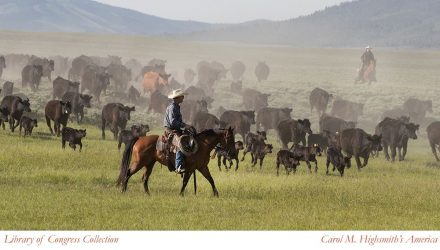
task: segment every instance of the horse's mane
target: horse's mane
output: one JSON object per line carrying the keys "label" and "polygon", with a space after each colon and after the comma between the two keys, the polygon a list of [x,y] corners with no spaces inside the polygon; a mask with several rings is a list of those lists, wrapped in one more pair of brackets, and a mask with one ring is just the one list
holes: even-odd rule
{"label": "horse's mane", "polygon": [[204,130],[196,135],[196,137],[203,136],[213,136],[218,134],[212,129],[207,129],[205,130]]}

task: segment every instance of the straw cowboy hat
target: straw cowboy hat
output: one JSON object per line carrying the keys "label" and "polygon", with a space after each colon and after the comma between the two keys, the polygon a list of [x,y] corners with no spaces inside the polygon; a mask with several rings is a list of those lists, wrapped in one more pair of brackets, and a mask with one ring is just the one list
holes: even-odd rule
{"label": "straw cowboy hat", "polygon": [[172,93],[168,95],[168,98],[172,99],[182,96],[187,95],[189,94],[185,92],[181,89],[177,89],[175,90],[174,90],[171,92]]}

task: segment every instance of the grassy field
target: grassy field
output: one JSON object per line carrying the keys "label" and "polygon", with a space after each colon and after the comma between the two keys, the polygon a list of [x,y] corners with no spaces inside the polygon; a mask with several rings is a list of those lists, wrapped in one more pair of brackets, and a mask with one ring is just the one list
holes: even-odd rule
{"label": "grassy field", "polygon": [[[341,179],[336,172],[326,177],[323,156],[319,160],[318,174],[310,174],[303,163],[295,176],[276,175],[274,158],[279,146],[272,130],[269,138],[276,148],[273,154],[267,157],[262,170],[258,168],[252,169],[248,162],[241,163],[239,171],[220,172],[212,160],[210,168],[221,197],[214,199],[209,183],[198,173],[198,194],[194,197],[192,183],[188,185],[185,198],[179,196],[181,177],[156,164],[150,180],[151,197],[144,194],[139,172],[130,181],[127,193],[121,194],[115,184],[122,154],[117,150],[116,142],[109,139],[102,141],[97,126],[72,124],[68,126],[87,128],[83,152],[74,152],[69,148],[62,151],[60,139],[49,135],[45,122],[41,118],[32,138],[20,138],[17,133],[0,130],[0,197],[0,230],[48,229],[57,230],[168,230],[182,229],[203,230],[264,230],[438,230],[440,226],[438,211],[440,204],[440,165],[435,162],[424,136],[426,127],[422,125],[419,139],[410,143],[406,162],[389,163],[382,158],[370,160],[370,165],[359,172],[354,168],[346,170],[346,175]],[[57,34],[41,34],[1,32],[0,53],[32,53],[43,56],[56,55],[76,56],[80,54],[99,55],[118,55],[126,58],[135,57],[145,62],[154,57],[168,59],[167,69],[181,78],[183,70],[188,67],[194,68],[198,60],[217,60],[227,65],[236,60],[241,60],[248,66],[243,84],[272,94],[269,105],[276,107],[288,106],[293,108],[293,116],[297,118],[310,117],[314,131],[318,128],[316,114],[311,115],[308,103],[308,94],[316,85],[344,98],[365,103],[365,109],[358,126],[371,132],[383,111],[398,105],[410,96],[433,100],[433,112],[430,119],[440,119],[439,83],[440,53],[436,51],[374,49],[375,54],[378,59],[378,83],[371,85],[352,85],[362,49],[300,49],[284,47],[243,46],[235,44],[188,43],[168,40],[127,37]],[[221,105],[227,108],[240,109],[241,97],[228,91],[230,80],[222,80],[217,86],[214,109]],[[50,83],[44,82],[41,91],[36,94],[22,91],[30,96],[33,110],[41,117],[45,103],[50,97]],[[144,107],[138,107],[132,122],[146,122],[153,126],[152,134],[160,132],[160,116],[147,114]],[[257,84],[252,70],[258,60],[264,60],[272,67],[269,81]],[[98,119],[100,107],[96,105],[86,113],[92,123]],[[19,82],[19,76],[3,79]],[[112,101],[111,97],[104,97],[103,101]]]}

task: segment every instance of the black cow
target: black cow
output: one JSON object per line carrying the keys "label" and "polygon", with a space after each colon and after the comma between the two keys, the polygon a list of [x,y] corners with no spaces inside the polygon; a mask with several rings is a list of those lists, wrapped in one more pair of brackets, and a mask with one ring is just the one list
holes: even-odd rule
{"label": "black cow", "polygon": [[[72,111],[72,106],[70,102],[65,102],[57,100],[52,100],[47,103],[47,104],[45,108],[45,115],[46,121],[52,135],[54,135],[54,130],[57,136],[58,137],[59,137],[61,132],[61,126],[66,127],[69,117]],[[51,127],[51,120],[55,121],[54,122],[54,129],[53,131]]]}
{"label": "black cow", "polygon": [[128,120],[130,120],[130,113],[135,110],[135,106],[131,107],[125,106],[120,103],[108,103],[103,107],[102,112],[102,139],[105,139],[105,126],[110,124],[110,129],[114,136],[114,140],[116,140],[119,132],[119,128],[124,131]]}
{"label": "black cow", "polygon": [[310,174],[311,172],[311,166],[310,162],[314,162],[315,164],[315,173],[317,173],[318,167],[316,156],[321,156],[322,149],[318,146],[320,145],[315,144],[311,146],[306,146],[296,145],[294,144],[291,148],[290,150],[297,161],[305,161],[309,169]]}
{"label": "black cow", "polygon": [[11,132],[14,132],[15,128],[19,127],[19,122],[23,114],[23,112],[31,112],[29,99],[22,99],[21,97],[15,96],[7,96],[2,99],[2,101],[0,105],[0,109],[3,109],[3,112],[7,113],[9,115],[8,119],[10,126]]}
{"label": "black cow", "polygon": [[6,68],[6,61],[4,56],[0,56],[0,78],[2,77],[3,69]]}
{"label": "black cow", "polygon": [[427,112],[433,113],[432,106],[432,101],[430,100],[420,100],[416,98],[410,98],[405,101],[403,105],[403,109],[409,114],[411,120],[418,123],[422,122],[425,117]]}
{"label": "black cow", "polygon": [[250,128],[252,124],[255,124],[255,112],[253,111],[239,111],[227,110],[221,115],[220,120],[229,126],[235,128],[234,131],[242,136],[243,140],[245,140],[245,136],[249,131],[250,133]]}
{"label": "black cow", "polygon": [[267,107],[259,110],[256,119],[256,129],[259,130],[261,125],[265,129],[263,130],[276,129],[280,121],[287,120],[291,119],[291,115],[292,109],[290,108],[271,108]]}
{"label": "black cow", "polygon": [[302,119],[294,120],[293,118],[288,120],[284,120],[279,123],[277,127],[277,133],[283,149],[287,149],[289,141],[294,143],[292,144],[298,144],[301,142],[305,147],[306,143],[306,134],[312,134],[311,125],[310,121],[307,119],[300,120]]}
{"label": "black cow", "polygon": [[327,150],[328,144],[328,140],[327,136],[323,133],[321,134],[309,134],[307,140],[307,146],[312,146],[315,144],[319,145],[323,151],[324,152],[328,151]]}
{"label": "black cow", "polygon": [[266,155],[267,154],[272,153],[273,148],[272,144],[267,144],[263,141],[258,141],[254,143],[251,149],[252,163],[252,167],[254,167],[257,163],[258,160],[260,160],[260,169],[262,169],[262,167],[263,161]]}
{"label": "black cow", "polygon": [[42,76],[47,77],[49,81],[53,81],[51,79],[51,72],[54,71],[55,64],[53,60],[50,60],[46,58],[42,58],[32,55],[34,56],[31,56],[28,62],[28,65],[36,65],[41,66],[43,70],[42,73],[43,73]]}
{"label": "black cow", "polygon": [[70,102],[72,106],[72,114],[74,114],[77,120],[78,124],[82,122],[84,115],[84,107],[91,108],[91,104],[90,104],[92,97],[92,96],[85,94],[80,94],[76,92],[66,92],[62,97],[62,101],[66,102]]}
{"label": "black cow", "polygon": [[334,134],[338,132],[342,132],[343,130],[351,128],[355,128],[356,124],[355,122],[347,121],[345,121],[342,119],[324,114],[324,115],[321,116],[319,121],[320,133],[323,133],[324,131],[328,131]]}
{"label": "black cow", "polygon": [[434,121],[436,122],[432,122],[427,128],[427,134],[429,142],[432,152],[434,155],[437,161],[440,161],[440,160],[438,157],[436,150],[436,146],[438,147],[440,144],[440,122],[438,121]]}
{"label": "black cow", "polygon": [[319,116],[323,115],[326,112],[329,101],[331,100],[333,96],[326,91],[320,88],[316,88],[311,91],[309,98],[311,113],[312,113],[314,107],[317,111]]}
{"label": "black cow", "polygon": [[[372,151],[381,151],[382,147],[381,143],[382,139],[382,135],[371,135],[367,133],[363,130],[358,128],[354,128],[350,129],[347,129],[343,131],[338,135],[339,139],[338,146],[340,146],[340,149],[346,153],[348,158],[355,157],[356,163],[359,171],[363,167],[367,166],[369,157]],[[360,157],[364,158],[364,162],[365,163],[361,164]]]}
{"label": "black cow", "polygon": [[335,146],[329,146],[327,150],[326,168],[327,166],[326,174],[329,175],[329,168],[330,162],[333,166],[333,170],[334,172],[336,168],[340,174],[342,178],[344,174],[345,167],[349,168],[350,166],[350,158],[343,155],[341,149]]}
{"label": "black cow", "polygon": [[9,81],[6,81],[3,85],[3,89],[1,90],[2,96],[6,96],[14,94],[13,93],[13,87],[14,83]]}
{"label": "black cow", "polygon": [[[387,117],[376,126],[375,133],[377,135],[382,135],[382,142],[386,159],[390,161],[390,157],[388,151],[389,146],[391,150],[391,161],[394,162],[396,154],[396,147],[399,155],[399,161],[403,161],[405,156],[406,156],[408,139],[417,139],[416,132],[420,126],[413,123],[405,123],[404,121]],[[403,149],[403,155],[402,152],[402,147]]]}
{"label": "black cow", "polygon": [[[249,132],[246,135],[245,140],[245,144],[246,146],[243,152],[243,155],[241,161],[244,161],[246,153],[251,152],[254,144],[255,144],[258,142],[265,142],[263,141],[267,140],[267,136],[266,131],[257,131],[257,134],[256,134]],[[252,163],[254,161],[253,157],[252,159]]]}
{"label": "black cow", "polygon": [[242,93],[243,101],[243,105],[245,109],[251,109],[257,111],[257,112],[262,108],[268,107],[268,98],[271,94],[265,94],[253,89],[244,89]]}
{"label": "black cow", "polygon": [[150,131],[149,127],[150,126],[141,124],[142,125],[133,125],[130,130],[123,130],[119,133],[118,142],[118,150],[120,150],[122,143],[126,144],[132,140],[136,138],[138,138],[142,136],[146,136],[146,133]]}
{"label": "black cow", "polygon": [[24,88],[29,85],[33,91],[37,90],[39,87],[40,82],[43,75],[43,67],[40,65],[27,65],[23,68],[22,73],[22,88]]}
{"label": "black cow", "polygon": [[[236,166],[235,171],[237,171],[239,166],[238,156],[239,152],[239,151],[244,149],[243,142],[239,141],[235,142],[235,150],[228,151],[218,146],[215,147],[215,151],[211,159],[215,158],[216,155],[217,157],[219,170],[221,171],[221,162],[223,162],[223,164],[226,170],[231,169],[231,168],[233,164],[233,160],[236,160]],[[226,164],[226,160],[228,160],[229,164],[229,168]]]}
{"label": "black cow", "polygon": [[156,91],[152,93],[150,97],[150,101],[147,112],[151,112],[151,109],[154,113],[165,114],[166,109],[169,104],[171,101],[168,97],[164,95],[158,90],[156,90]]}
{"label": "black cow", "polygon": [[90,65],[85,68],[85,69],[81,79],[81,92],[82,94],[85,89],[88,89],[92,95],[94,95],[95,99],[100,103],[100,96],[102,91],[106,92],[105,91],[110,83],[110,76],[109,74],[105,72],[105,69],[97,66]]}
{"label": "black cow", "polygon": [[297,166],[299,165],[299,161],[295,158],[295,156],[292,151],[286,150],[281,150],[277,153],[276,166],[277,172],[277,176],[279,176],[279,170],[280,164],[285,165],[286,175],[290,175],[288,174],[293,171],[295,174],[296,172]]}
{"label": "black cow", "polygon": [[230,91],[234,93],[241,93],[243,89],[242,81],[240,80],[236,81],[233,81],[230,86]]}
{"label": "black cow", "polygon": [[73,92],[78,93],[79,91],[79,87],[80,83],[71,81],[58,76],[53,82],[53,99],[59,98],[60,100],[66,92]]}
{"label": "black cow", "polygon": [[138,103],[140,99],[140,93],[135,87],[131,86],[130,87],[128,90],[128,97],[129,101],[133,103],[138,104]]}
{"label": "black cow", "polygon": [[226,127],[226,124],[222,122],[214,115],[209,113],[203,112],[198,112],[194,117],[192,124],[195,127],[196,131],[202,131],[207,129],[224,128]]}
{"label": "black cow", "polygon": [[37,120],[38,119],[32,119],[26,116],[22,116],[19,123],[19,134],[21,137],[22,131],[23,128],[24,130],[24,138],[27,135],[31,136],[34,127],[38,127]]}
{"label": "black cow", "polygon": [[350,101],[340,99],[334,101],[332,106],[331,115],[345,120],[357,122],[359,115],[360,117],[363,113],[363,108],[364,104],[352,102]]}
{"label": "black cow", "polygon": [[5,122],[8,122],[8,119],[9,113],[6,107],[0,107],[0,124],[2,127],[4,131],[5,129]]}
{"label": "black cow", "polygon": [[64,127],[61,132],[62,136],[61,135],[62,148],[65,149],[65,146],[66,142],[69,142],[69,146],[74,149],[75,152],[76,148],[76,144],[80,146],[79,151],[80,153],[82,149],[82,144],[81,139],[85,137],[86,135],[86,129],[82,130],[75,129],[68,127]]}

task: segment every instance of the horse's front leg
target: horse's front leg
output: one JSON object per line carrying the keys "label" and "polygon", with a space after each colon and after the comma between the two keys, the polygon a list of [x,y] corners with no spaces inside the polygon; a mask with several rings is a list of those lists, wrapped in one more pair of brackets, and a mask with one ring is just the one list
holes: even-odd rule
{"label": "horse's front leg", "polygon": [[192,172],[185,172],[183,177],[183,181],[182,186],[180,193],[181,196],[184,196],[184,191],[192,174]]}
{"label": "horse's front leg", "polygon": [[199,169],[198,169],[207,180],[208,180],[212,187],[214,196],[218,197],[219,195],[218,190],[216,189],[214,181],[210,173],[208,166],[206,165]]}

